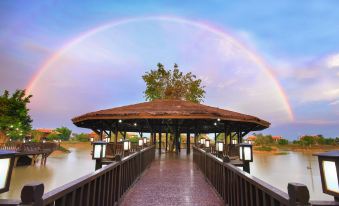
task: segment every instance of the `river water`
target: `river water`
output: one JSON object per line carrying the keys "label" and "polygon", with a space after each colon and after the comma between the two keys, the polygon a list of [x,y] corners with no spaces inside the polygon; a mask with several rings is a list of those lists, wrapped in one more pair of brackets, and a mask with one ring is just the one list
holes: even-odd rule
{"label": "river water", "polygon": [[[310,192],[311,200],[334,200],[331,196],[326,195],[322,193],[320,176],[317,158],[309,154],[298,152],[290,152],[284,155],[254,154],[254,161],[251,165],[251,174],[276,187],[286,192],[288,182],[296,182],[306,184]],[[10,189],[10,191],[6,193],[0,194],[0,198],[4,198],[19,199],[21,189],[24,184],[31,182],[43,182],[45,186],[45,192],[54,189],[93,171],[94,171],[94,162],[91,158],[90,154],[91,148],[89,142],[88,145],[82,145],[82,147],[74,147],[70,146],[71,153],[55,157],[49,157],[46,166],[42,166],[38,165],[34,166],[18,167],[14,168]]]}

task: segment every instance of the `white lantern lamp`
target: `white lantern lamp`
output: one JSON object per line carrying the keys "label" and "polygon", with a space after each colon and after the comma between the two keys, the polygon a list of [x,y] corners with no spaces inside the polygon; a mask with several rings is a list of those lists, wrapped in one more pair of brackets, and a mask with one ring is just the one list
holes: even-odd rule
{"label": "white lantern lamp", "polygon": [[94,137],[90,137],[90,142],[93,143],[94,141]]}
{"label": "white lantern lamp", "polygon": [[143,142],[146,146],[147,142],[147,137],[144,137],[143,140]]}
{"label": "white lantern lamp", "polygon": [[123,147],[124,151],[129,151],[130,149],[130,147],[131,145],[129,140],[124,140],[123,143]]}
{"label": "white lantern lamp", "polygon": [[223,152],[224,148],[224,143],[221,141],[217,141],[216,144],[216,151],[219,152]]}
{"label": "white lantern lamp", "polygon": [[144,143],[143,137],[142,139],[141,137],[138,141],[139,148],[140,147],[142,147]]}
{"label": "white lantern lamp", "polygon": [[318,158],[320,173],[322,185],[323,192],[330,195],[334,196],[335,201],[339,202],[339,173],[339,150],[335,151],[332,151],[319,154],[317,154]]}
{"label": "white lantern lamp", "polygon": [[205,145],[206,138],[205,140],[205,138],[201,138],[200,140],[200,144]]}
{"label": "white lantern lamp", "polygon": [[239,143],[239,157],[243,162],[243,170],[249,173],[250,173],[250,162],[253,162],[253,154],[252,145],[250,144],[245,143],[241,143],[240,145]]}
{"label": "white lantern lamp", "polygon": [[3,150],[0,150],[0,189],[0,193],[3,193],[9,191],[10,182],[14,165],[14,161],[16,152]]}
{"label": "white lantern lamp", "polygon": [[205,147],[208,148],[210,147],[210,139],[205,139]]}
{"label": "white lantern lamp", "polygon": [[102,159],[106,157],[106,152],[107,142],[103,141],[96,141],[98,142],[93,142],[93,150],[92,159]]}
{"label": "white lantern lamp", "polygon": [[235,145],[237,144],[237,139],[232,139],[232,144]]}

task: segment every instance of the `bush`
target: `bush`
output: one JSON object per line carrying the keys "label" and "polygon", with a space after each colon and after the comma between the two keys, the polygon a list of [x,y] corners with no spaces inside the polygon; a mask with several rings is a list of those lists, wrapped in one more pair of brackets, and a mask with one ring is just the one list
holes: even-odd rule
{"label": "bush", "polygon": [[138,143],[139,138],[137,136],[133,136],[128,138],[131,143]]}
{"label": "bush", "polygon": [[60,139],[60,136],[58,134],[52,133],[50,134],[45,138],[49,141],[58,140]]}
{"label": "bush", "polygon": [[81,142],[88,142],[90,138],[88,134],[82,133],[78,134],[76,134],[74,135],[74,139]]}
{"label": "bush", "polygon": [[256,135],[255,144],[263,146],[266,145],[273,143],[273,140],[271,135],[266,135],[258,134]]}
{"label": "bush", "polygon": [[287,145],[289,143],[288,140],[284,139],[279,139],[278,142],[279,145]]}
{"label": "bush", "polygon": [[271,147],[267,146],[263,146],[255,148],[255,150],[260,151],[272,151],[273,149]]}

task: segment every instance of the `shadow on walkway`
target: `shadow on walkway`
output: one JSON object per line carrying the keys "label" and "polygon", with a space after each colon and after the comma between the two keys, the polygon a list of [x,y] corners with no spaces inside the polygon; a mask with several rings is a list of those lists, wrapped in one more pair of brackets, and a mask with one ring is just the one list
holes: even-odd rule
{"label": "shadow on walkway", "polygon": [[204,206],[211,205],[223,205],[223,202],[213,189],[206,181],[203,175],[194,164],[192,158],[192,154],[188,156],[186,154],[186,150],[182,150],[180,157],[172,153],[163,153],[159,158],[159,154],[149,167],[145,172],[138,182],[127,192],[121,203],[122,206],[145,205],[200,205]]}

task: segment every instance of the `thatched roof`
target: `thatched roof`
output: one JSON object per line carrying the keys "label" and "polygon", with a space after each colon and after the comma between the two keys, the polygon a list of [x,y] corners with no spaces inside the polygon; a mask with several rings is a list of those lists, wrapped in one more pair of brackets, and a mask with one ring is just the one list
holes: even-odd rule
{"label": "thatched roof", "polygon": [[[254,116],[239,113],[205,105],[181,100],[154,100],[154,101],[135,104],[92,112],[73,118],[72,120],[75,125],[82,127],[92,128],[93,130],[94,123],[103,122],[110,120],[109,124],[120,120],[131,123],[135,122],[139,122],[147,120],[152,120],[157,121],[162,120],[181,121],[181,120],[192,123],[193,120],[196,126],[197,121],[203,122],[207,124],[213,124],[217,121],[225,125],[231,124],[235,125],[236,124],[240,127],[244,125],[250,126],[252,130],[261,130],[269,127],[270,123]],[[202,124],[198,124],[199,127]]]}

